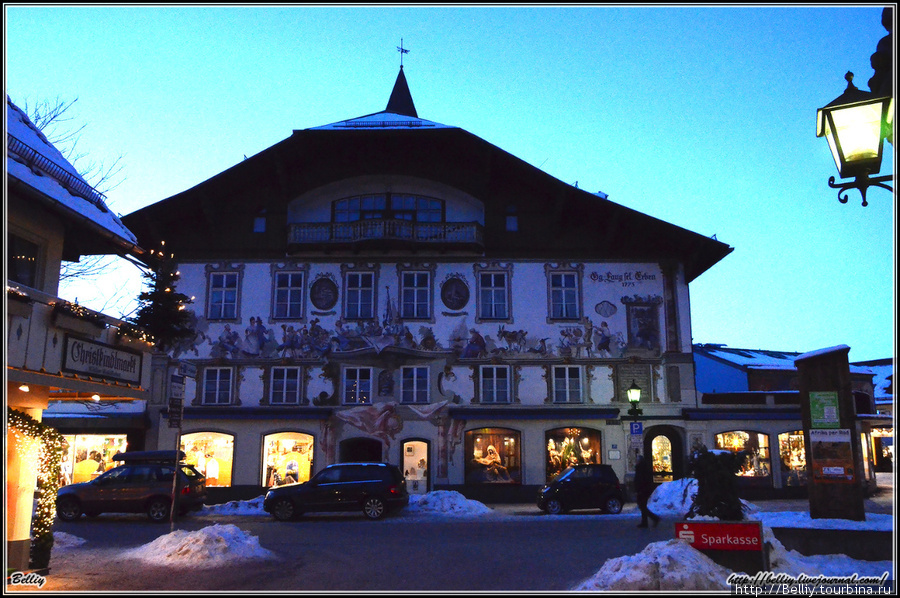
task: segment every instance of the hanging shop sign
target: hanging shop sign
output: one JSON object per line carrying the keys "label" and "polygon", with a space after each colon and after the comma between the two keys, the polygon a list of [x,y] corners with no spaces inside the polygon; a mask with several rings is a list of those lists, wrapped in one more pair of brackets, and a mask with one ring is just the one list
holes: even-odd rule
{"label": "hanging shop sign", "polygon": [[143,354],[139,352],[104,344],[73,336],[65,335],[65,350],[63,356],[63,371],[132,384],[140,384],[141,380]]}

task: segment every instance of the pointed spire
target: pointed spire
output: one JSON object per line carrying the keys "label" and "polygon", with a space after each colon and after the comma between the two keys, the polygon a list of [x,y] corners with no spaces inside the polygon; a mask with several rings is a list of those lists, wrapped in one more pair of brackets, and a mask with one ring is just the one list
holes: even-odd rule
{"label": "pointed spire", "polygon": [[405,76],[403,70],[402,64],[399,73],[385,111],[415,118],[419,118],[418,117]]}

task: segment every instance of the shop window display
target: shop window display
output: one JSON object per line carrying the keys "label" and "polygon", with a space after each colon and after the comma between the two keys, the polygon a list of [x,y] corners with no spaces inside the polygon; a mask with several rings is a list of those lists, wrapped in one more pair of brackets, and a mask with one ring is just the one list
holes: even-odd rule
{"label": "shop window display", "polygon": [[308,434],[292,432],[285,432],[267,435],[264,440],[264,465],[262,485],[269,487],[282,485],[290,483],[305,482],[310,479],[314,452],[314,437]]}
{"label": "shop window display", "polygon": [[224,487],[231,486],[231,482],[233,463],[233,448],[234,440],[233,436],[227,434],[211,432],[198,432],[182,435],[180,447],[186,454],[185,462],[197,468],[206,478],[206,487],[220,486]]}
{"label": "shop window display", "polygon": [[466,484],[497,483],[521,483],[521,475],[520,436],[519,432],[501,428],[483,428],[467,432],[465,438],[465,447],[466,455],[465,468]]}
{"label": "shop window display", "polygon": [[411,494],[425,494],[428,490],[428,444],[423,441],[409,441],[404,443],[403,447],[403,471],[406,482],[408,492]]}
{"label": "shop window display", "polygon": [[788,486],[797,486],[806,485],[807,477],[804,434],[802,430],[784,433],[778,436],[779,444],[779,450],[782,466],[783,485]]}
{"label": "shop window display", "polygon": [[546,474],[548,482],[569,466],[580,464],[599,464],[601,452],[601,437],[600,432],[590,429],[576,428],[559,428],[546,432]]}
{"label": "shop window display", "polygon": [[739,431],[732,431],[716,435],[716,449],[738,452],[744,451],[748,452],[748,456],[741,470],[736,474],[740,477],[759,478],[770,476],[771,472],[770,453],[768,436],[762,433]]}
{"label": "shop window display", "polygon": [[64,485],[89,481],[116,465],[112,458],[116,454],[127,450],[126,435],[64,435],[67,445],[66,454],[61,464],[60,484]]}
{"label": "shop window display", "polygon": [[668,482],[673,480],[672,460],[672,442],[665,436],[656,436],[651,443],[653,478],[654,483],[659,483]]}

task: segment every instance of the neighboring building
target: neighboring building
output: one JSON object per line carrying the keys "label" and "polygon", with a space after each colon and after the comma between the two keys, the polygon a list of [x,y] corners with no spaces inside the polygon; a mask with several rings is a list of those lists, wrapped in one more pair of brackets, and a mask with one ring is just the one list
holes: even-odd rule
{"label": "neighboring building", "polygon": [[[687,418],[701,417],[709,420],[714,448],[733,450],[751,449],[761,466],[749,466],[740,474],[743,485],[758,488],[784,488],[806,485],[806,465],[799,390],[799,374],[794,362],[802,353],[796,352],[731,348],[720,344],[695,344],[693,348],[697,390],[700,394],[700,408],[694,411],[686,410]],[[859,431],[863,436],[865,478],[870,488],[875,484],[874,472],[883,467],[880,437],[885,429],[891,430],[891,418],[876,414],[874,398],[876,394],[873,369],[865,364],[850,364],[851,387],[855,403]]]}
{"label": "neighboring building", "polygon": [[[119,335],[122,322],[57,298],[61,263],[88,255],[119,254],[142,260],[143,253],[134,236],[105,205],[104,197],[91,187],[13,102],[7,97],[6,211],[7,217],[6,368],[6,405],[40,422],[49,404],[61,401],[101,406],[136,401],[140,412],[148,396],[151,367],[150,344]],[[8,429],[6,473],[7,486],[6,509],[8,568],[23,570],[28,568],[31,522],[37,471],[36,452],[20,448],[26,441]],[[70,465],[77,467],[75,460],[88,463],[90,453],[77,454],[77,446],[70,442]],[[71,429],[86,432],[102,424],[77,423]],[[125,445],[109,448],[114,453]]]}
{"label": "neighboring building", "polygon": [[875,409],[877,414],[888,418],[890,425],[884,425],[876,426],[872,429],[876,467],[880,471],[892,471],[894,459],[893,438],[893,384],[894,360],[890,358],[885,359],[857,362],[851,365],[867,368],[874,372],[873,380]]}
{"label": "neighboring building", "polygon": [[[221,495],[255,494],[295,472],[301,481],[330,463],[353,460],[389,461],[402,466],[412,492],[452,488],[478,498],[533,499],[534,491],[569,462],[609,462],[623,478],[633,470],[632,438],[625,392],[634,382],[643,390],[643,449],[658,448],[658,469],[681,476],[690,441],[706,439],[707,422],[684,421],[683,409],[697,407],[691,346],[689,283],[731,252],[727,245],[656,219],[560,181],[462,129],[418,118],[402,68],[385,111],[293,133],[290,137],[189,190],[122,218],[146,247],[164,241],[180,266],[179,292],[195,297],[196,337],[172,353],[171,375],[177,360],[190,360],[199,373],[186,389],[181,444],[216,486],[232,488]],[[165,393],[150,406],[160,449],[174,447],[177,429],[169,426]]]}

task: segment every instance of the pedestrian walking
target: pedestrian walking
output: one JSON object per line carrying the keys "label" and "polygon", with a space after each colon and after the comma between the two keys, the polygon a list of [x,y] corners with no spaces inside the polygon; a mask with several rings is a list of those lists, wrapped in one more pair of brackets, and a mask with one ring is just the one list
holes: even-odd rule
{"label": "pedestrian walking", "polygon": [[648,527],[648,518],[653,521],[654,528],[659,523],[660,517],[649,509],[647,505],[649,499],[654,489],[653,482],[653,476],[650,462],[645,459],[643,455],[638,455],[634,479],[636,494],[636,501],[641,513],[641,523],[636,527],[643,528]]}

